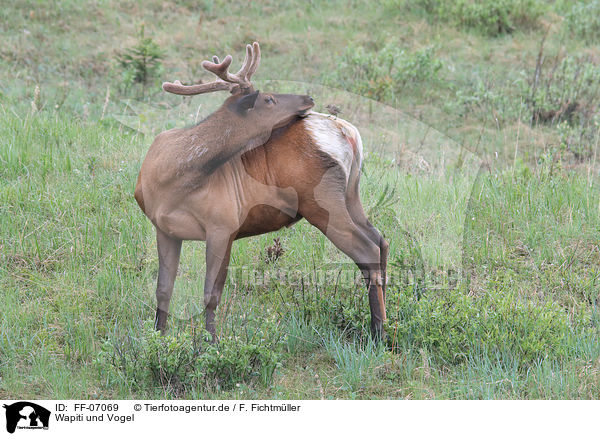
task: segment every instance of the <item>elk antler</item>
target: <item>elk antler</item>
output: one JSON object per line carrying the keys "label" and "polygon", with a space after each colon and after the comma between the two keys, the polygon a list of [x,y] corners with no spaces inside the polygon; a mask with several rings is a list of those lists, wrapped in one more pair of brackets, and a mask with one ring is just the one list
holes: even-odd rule
{"label": "elk antler", "polygon": [[217,91],[228,90],[233,94],[240,92],[246,93],[254,91],[250,79],[257,69],[259,65],[261,56],[258,42],[254,42],[251,46],[249,43],[246,47],[246,56],[243,64],[240,70],[235,74],[229,73],[228,69],[232,61],[232,57],[228,54],[221,63],[217,56],[213,56],[213,62],[207,61],[202,61],[202,66],[208,71],[216,75],[219,78],[213,82],[187,86],[181,84],[177,79],[174,83],[168,82],[163,83],[162,87],[164,91],[181,95],[195,95]]}

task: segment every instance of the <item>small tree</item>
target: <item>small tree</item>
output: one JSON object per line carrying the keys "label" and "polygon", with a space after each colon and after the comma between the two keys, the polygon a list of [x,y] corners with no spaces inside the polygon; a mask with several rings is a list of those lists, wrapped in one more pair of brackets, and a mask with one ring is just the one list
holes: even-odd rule
{"label": "small tree", "polygon": [[124,82],[127,85],[138,83],[145,87],[152,78],[157,76],[162,66],[161,60],[163,57],[163,50],[155,43],[151,37],[145,37],[145,27],[142,23],[140,30],[139,39],[136,45],[131,48],[126,49],[124,53],[119,54],[117,58],[119,63],[123,70]]}

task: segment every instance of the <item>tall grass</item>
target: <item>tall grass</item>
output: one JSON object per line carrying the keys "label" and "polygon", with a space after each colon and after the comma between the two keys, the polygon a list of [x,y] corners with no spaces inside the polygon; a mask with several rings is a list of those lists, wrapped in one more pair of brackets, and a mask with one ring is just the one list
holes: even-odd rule
{"label": "tall grass", "polygon": [[342,388],[354,394],[370,386],[378,376],[378,371],[383,364],[384,358],[384,348],[382,344],[377,345],[369,338],[363,342],[348,342],[344,340],[342,336],[331,333],[323,339],[324,348],[327,353],[334,361],[336,366],[339,370],[339,376],[342,381]]}

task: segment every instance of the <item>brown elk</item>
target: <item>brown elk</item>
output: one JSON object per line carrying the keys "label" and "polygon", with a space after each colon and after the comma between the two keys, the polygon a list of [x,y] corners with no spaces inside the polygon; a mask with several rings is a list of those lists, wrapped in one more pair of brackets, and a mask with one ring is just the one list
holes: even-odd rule
{"label": "brown elk", "polygon": [[358,129],[344,120],[309,111],[315,103],[307,96],[262,93],[254,90],[250,80],[260,61],[259,44],[247,45],[246,59],[237,75],[228,73],[231,55],[220,62],[215,56],[212,62],[204,61],[202,66],[219,78],[214,82],[189,86],[176,82],[163,84],[163,90],[180,95],[194,95],[220,90],[229,90],[232,94],[217,111],[195,126],[163,132],[156,137],[142,165],[135,190],[135,199],[156,228],[159,263],[155,328],[164,332],[180,256],[182,240],[206,240],[206,273],[204,289],[206,327],[215,341],[215,314],[225,283],[232,244],[236,239],[275,231],[305,218],[322,232],[361,269],[369,291],[372,333],[378,338],[382,337],[385,318],[385,291],[388,244],[367,219],[359,198],[359,180],[362,157],[362,142]]}

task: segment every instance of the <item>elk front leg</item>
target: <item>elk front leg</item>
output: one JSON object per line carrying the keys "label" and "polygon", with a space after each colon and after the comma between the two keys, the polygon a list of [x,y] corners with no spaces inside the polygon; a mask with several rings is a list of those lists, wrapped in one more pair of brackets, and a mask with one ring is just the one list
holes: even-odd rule
{"label": "elk front leg", "polygon": [[171,238],[159,229],[157,227],[157,245],[159,261],[159,268],[156,293],[157,303],[157,307],[155,319],[155,329],[164,333],[166,326],[169,306],[179,263],[182,241],[178,239]]}
{"label": "elk front leg", "polygon": [[227,275],[227,270],[229,263],[232,243],[235,238],[235,236],[228,232],[211,232],[207,234],[206,247],[206,273],[204,291],[204,297],[206,328],[212,337],[212,341],[216,342],[215,317],[215,311],[220,301],[225,282]]}

